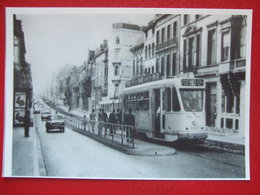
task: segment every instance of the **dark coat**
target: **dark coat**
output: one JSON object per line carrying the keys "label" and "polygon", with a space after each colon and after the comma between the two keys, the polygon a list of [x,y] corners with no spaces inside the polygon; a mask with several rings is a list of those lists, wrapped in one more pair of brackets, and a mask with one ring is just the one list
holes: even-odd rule
{"label": "dark coat", "polygon": [[23,123],[25,127],[30,127],[30,124],[31,120],[29,115],[27,114],[26,114],[23,119]]}
{"label": "dark coat", "polygon": [[108,122],[112,123],[116,123],[116,116],[113,112],[111,113],[110,113]]}
{"label": "dark coat", "polygon": [[135,124],[135,117],[131,112],[129,115],[128,113],[125,117],[124,124],[128,125],[132,125],[134,128]]}

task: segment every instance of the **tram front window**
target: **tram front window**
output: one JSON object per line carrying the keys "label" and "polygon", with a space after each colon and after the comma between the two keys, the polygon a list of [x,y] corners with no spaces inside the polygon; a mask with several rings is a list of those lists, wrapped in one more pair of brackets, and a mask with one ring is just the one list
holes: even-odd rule
{"label": "tram front window", "polygon": [[180,92],[184,108],[185,111],[192,112],[197,112],[202,111],[203,107],[203,90],[195,89],[181,89]]}

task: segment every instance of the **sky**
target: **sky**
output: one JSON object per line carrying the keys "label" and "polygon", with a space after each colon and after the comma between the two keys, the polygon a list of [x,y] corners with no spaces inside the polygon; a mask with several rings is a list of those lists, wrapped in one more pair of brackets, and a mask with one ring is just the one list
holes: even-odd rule
{"label": "sky", "polygon": [[24,32],[26,52],[26,60],[31,66],[34,92],[39,93],[44,90],[50,81],[53,74],[58,72],[62,67],[69,64],[79,66],[83,64],[87,59],[88,50],[90,49],[94,50],[108,37],[109,33],[112,29],[112,24],[120,22],[135,24],[142,26],[146,26],[155,16],[152,14],[122,14],[118,15],[112,14],[52,14],[16,14],[17,19],[22,20],[22,28]]}

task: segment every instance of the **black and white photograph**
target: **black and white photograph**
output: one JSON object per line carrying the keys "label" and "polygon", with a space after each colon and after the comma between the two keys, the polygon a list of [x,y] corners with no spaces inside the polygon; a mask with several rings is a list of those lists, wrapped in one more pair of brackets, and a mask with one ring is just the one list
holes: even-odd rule
{"label": "black and white photograph", "polygon": [[44,178],[169,180],[250,180],[249,151],[250,70],[252,22],[252,10],[133,8],[6,8],[6,30],[5,117],[3,177]]}

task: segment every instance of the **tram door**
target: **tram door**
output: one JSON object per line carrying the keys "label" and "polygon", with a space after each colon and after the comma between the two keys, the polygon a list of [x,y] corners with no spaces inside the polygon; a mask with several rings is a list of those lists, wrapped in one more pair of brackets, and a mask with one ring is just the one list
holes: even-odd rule
{"label": "tram door", "polygon": [[161,114],[160,101],[160,89],[154,89],[154,109],[153,113],[154,111],[153,117],[154,115],[154,124],[155,134],[153,134],[157,137],[160,137],[161,133],[159,132],[161,132],[160,123]]}

